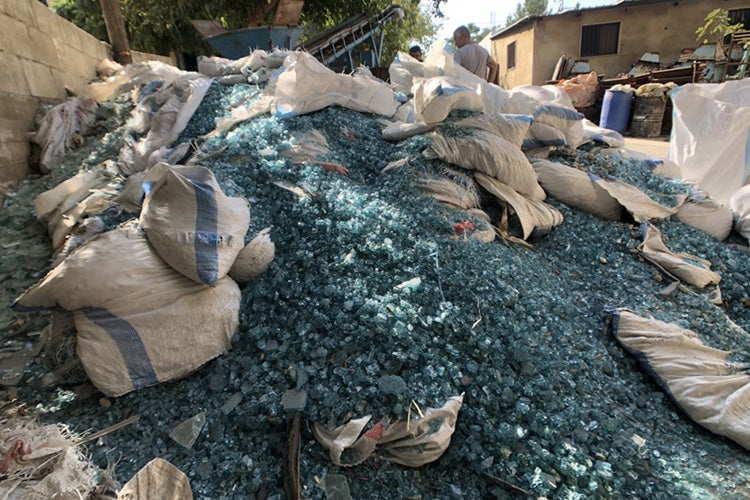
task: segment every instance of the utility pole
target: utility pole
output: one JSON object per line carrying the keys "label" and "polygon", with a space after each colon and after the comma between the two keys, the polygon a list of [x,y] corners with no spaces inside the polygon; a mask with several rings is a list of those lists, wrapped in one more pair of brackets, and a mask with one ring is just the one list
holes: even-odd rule
{"label": "utility pole", "polygon": [[113,52],[114,60],[120,64],[132,64],[132,58],[126,31],[120,7],[119,0],[100,0],[103,15],[105,22],[108,35]]}

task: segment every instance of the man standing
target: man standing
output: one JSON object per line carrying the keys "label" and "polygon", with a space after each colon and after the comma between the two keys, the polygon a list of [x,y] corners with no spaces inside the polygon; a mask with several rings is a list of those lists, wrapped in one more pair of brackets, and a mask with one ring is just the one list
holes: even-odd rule
{"label": "man standing", "polygon": [[498,64],[491,57],[487,50],[483,47],[472,42],[470,32],[466,26],[460,26],[454,32],[454,42],[457,47],[454,57],[454,61],[472,73],[493,84],[496,80],[498,69]]}

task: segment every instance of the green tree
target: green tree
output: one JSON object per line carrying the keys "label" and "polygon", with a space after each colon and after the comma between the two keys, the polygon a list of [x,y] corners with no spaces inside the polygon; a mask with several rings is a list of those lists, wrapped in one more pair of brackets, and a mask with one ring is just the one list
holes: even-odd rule
{"label": "green tree", "polygon": [[[231,30],[248,26],[248,19],[257,19],[259,14],[266,14],[264,20],[270,24],[273,13],[266,8],[273,0],[260,0],[240,2],[233,0],[179,0],[120,0],[131,48],[135,50],[167,55],[172,49],[195,54],[211,54],[211,49],[201,38],[190,22],[191,19],[207,19],[220,21],[225,28]],[[386,25],[382,56],[384,63],[391,60],[397,50],[405,50],[409,39],[417,39],[425,43],[431,41],[438,29],[432,16],[441,16],[439,5],[447,0],[433,0],[427,10],[422,11],[418,0],[405,0],[401,4],[406,16],[397,22]],[[354,0],[343,2],[332,0],[306,0],[300,20],[306,28],[306,35],[311,36],[359,14],[376,14],[391,4],[391,0]],[[107,40],[107,34],[98,0],[52,0],[50,6],[60,15],[100,39]]]}
{"label": "green tree", "polygon": [[704,24],[695,30],[698,43],[706,44],[710,41],[720,44],[723,42],[724,37],[738,31],[743,30],[743,22],[732,24],[729,13],[726,9],[718,8],[708,13],[704,19]]}
{"label": "green tree", "polygon": [[516,7],[516,11],[508,16],[506,20],[506,26],[514,23],[528,16],[539,16],[543,15],[547,12],[548,6],[547,0],[524,0],[523,4],[518,3]]}

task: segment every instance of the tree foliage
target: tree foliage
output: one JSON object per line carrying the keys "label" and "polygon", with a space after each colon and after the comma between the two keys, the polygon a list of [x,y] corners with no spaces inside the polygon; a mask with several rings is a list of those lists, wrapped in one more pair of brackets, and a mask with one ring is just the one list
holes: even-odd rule
{"label": "tree foliage", "polygon": [[523,4],[519,3],[517,4],[515,12],[509,15],[506,20],[506,26],[510,25],[528,16],[540,16],[545,14],[548,9],[548,4],[547,0],[524,0]]}
{"label": "tree foliage", "polygon": [[[165,55],[174,50],[198,55],[211,53],[211,49],[201,38],[190,22],[191,19],[207,19],[220,21],[225,28],[229,30],[247,27],[249,19],[270,0],[248,0],[244,2],[233,0],[119,0],[131,48],[135,50]],[[408,40],[418,40],[422,43],[429,43],[434,37],[438,28],[433,19],[442,16],[438,7],[447,0],[431,0],[427,11],[420,10],[419,0],[405,0],[399,3],[405,12],[405,18],[386,25],[383,46],[383,61],[390,61],[398,50],[407,50]],[[354,16],[362,14],[374,15],[392,4],[392,0],[352,0],[345,2],[330,0],[306,0],[300,22],[306,29],[301,41]],[[60,15],[101,40],[108,40],[99,0],[52,0],[49,5]],[[270,24],[272,12],[265,19]]]}
{"label": "tree foliage", "polygon": [[717,8],[708,13],[704,19],[704,24],[696,29],[696,36],[699,43],[707,44],[711,41],[719,43],[723,41],[724,37],[738,31],[742,30],[744,26],[742,21],[733,25],[727,9]]}

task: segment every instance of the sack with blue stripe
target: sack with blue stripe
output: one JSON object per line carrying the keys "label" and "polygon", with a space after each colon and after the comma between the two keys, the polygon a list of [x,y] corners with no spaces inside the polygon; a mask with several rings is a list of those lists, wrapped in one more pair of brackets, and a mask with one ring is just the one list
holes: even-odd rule
{"label": "sack with blue stripe", "polygon": [[250,211],[248,202],[244,198],[227,196],[222,190],[211,171],[203,167],[191,166],[169,166],[165,164],[157,164],[145,175],[143,187],[146,195],[141,211],[140,222],[146,233],[147,238],[161,258],[177,271],[196,282],[214,285],[226,275],[245,244],[244,239],[250,222]]}
{"label": "sack with blue stripe", "polygon": [[239,323],[240,289],[230,277],[221,278],[214,286],[198,283],[180,274],[164,262],[150,245],[134,220],[118,229],[101,234],[77,249],[38,283],[25,292],[13,305],[14,310],[27,311],[60,307],[73,312],[77,334],[77,353],[92,384],[106,395],[118,396],[140,388],[184,377],[227,350]]}

